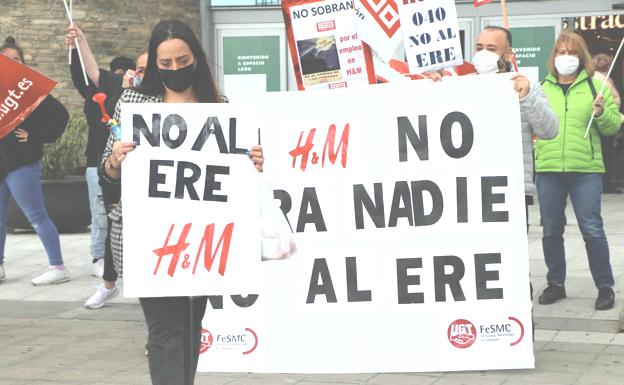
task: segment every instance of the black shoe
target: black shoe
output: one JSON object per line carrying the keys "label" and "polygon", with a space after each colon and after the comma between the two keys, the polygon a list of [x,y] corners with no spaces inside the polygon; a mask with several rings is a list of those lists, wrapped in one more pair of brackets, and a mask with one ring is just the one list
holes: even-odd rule
{"label": "black shoe", "polygon": [[538,300],[539,304],[544,304],[542,305],[551,304],[562,299],[566,298],[565,288],[562,286],[550,285],[539,295]]}
{"label": "black shoe", "polygon": [[614,304],[614,293],[612,288],[603,288],[599,289],[599,293],[595,303],[595,310],[608,310],[613,308]]}

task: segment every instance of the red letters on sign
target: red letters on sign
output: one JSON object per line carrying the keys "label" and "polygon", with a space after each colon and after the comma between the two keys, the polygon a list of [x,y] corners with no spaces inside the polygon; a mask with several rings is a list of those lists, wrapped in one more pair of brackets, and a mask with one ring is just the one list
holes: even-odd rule
{"label": "red letters on sign", "polygon": [[[193,267],[192,274],[195,276],[202,251],[204,256],[204,267],[208,273],[211,271],[212,265],[220,247],[221,249],[221,255],[219,264],[218,273],[223,276],[225,273],[234,226],[234,223],[229,223],[225,227],[213,252],[213,245],[215,224],[211,224],[206,226],[199,246],[197,252]],[[159,257],[152,275],[157,275],[161,263],[164,256],[172,255],[167,272],[170,277],[174,277],[181,256],[191,243],[186,242],[189,233],[192,226],[191,222],[184,225],[177,243],[173,245],[169,243],[175,224],[171,225],[166,239],[162,247],[152,251]],[[182,269],[187,269],[190,267],[189,254],[185,254],[181,264]]]}
{"label": "red letters on sign", "polygon": [[[331,124],[328,130],[323,149],[321,163],[321,167],[324,167],[327,157],[330,163],[334,165],[340,152],[341,157],[340,162],[343,168],[346,168],[348,155],[348,150],[350,125],[348,122],[344,128],[339,143],[335,147],[336,135],[336,124]],[[314,147],[314,139],[316,128],[312,128],[308,133],[305,144],[302,145],[302,141],[305,131],[301,131],[296,148],[289,152],[293,159],[291,167],[296,168],[297,158],[301,156],[300,167],[302,171],[306,170],[308,164],[308,160],[311,154],[311,162],[314,166],[318,164],[319,157],[316,151],[312,151]]]}

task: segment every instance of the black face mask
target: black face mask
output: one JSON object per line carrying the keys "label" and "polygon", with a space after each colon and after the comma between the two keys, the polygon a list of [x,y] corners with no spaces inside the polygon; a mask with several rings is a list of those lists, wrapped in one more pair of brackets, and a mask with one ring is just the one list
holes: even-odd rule
{"label": "black face mask", "polygon": [[169,89],[175,92],[181,92],[186,90],[192,85],[195,73],[195,66],[196,65],[192,64],[183,68],[175,70],[159,69],[160,78],[165,86]]}

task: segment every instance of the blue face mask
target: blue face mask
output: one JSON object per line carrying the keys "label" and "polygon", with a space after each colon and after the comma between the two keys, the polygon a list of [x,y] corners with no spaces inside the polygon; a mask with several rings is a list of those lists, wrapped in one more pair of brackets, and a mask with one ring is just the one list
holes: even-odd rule
{"label": "blue face mask", "polygon": [[138,88],[140,86],[142,79],[143,78],[139,75],[136,75],[133,79],[132,84],[133,88]]}

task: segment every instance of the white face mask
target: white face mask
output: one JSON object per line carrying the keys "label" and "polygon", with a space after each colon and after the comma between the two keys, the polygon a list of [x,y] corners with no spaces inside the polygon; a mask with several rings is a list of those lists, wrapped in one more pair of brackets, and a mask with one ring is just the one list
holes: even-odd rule
{"label": "white face mask", "polygon": [[565,76],[569,76],[573,74],[578,70],[579,66],[579,58],[575,56],[569,55],[560,55],[555,58],[555,66],[559,74]]}
{"label": "white face mask", "polygon": [[498,63],[500,58],[498,54],[484,49],[476,53],[473,59],[473,64],[479,74],[493,74],[499,71]]}

